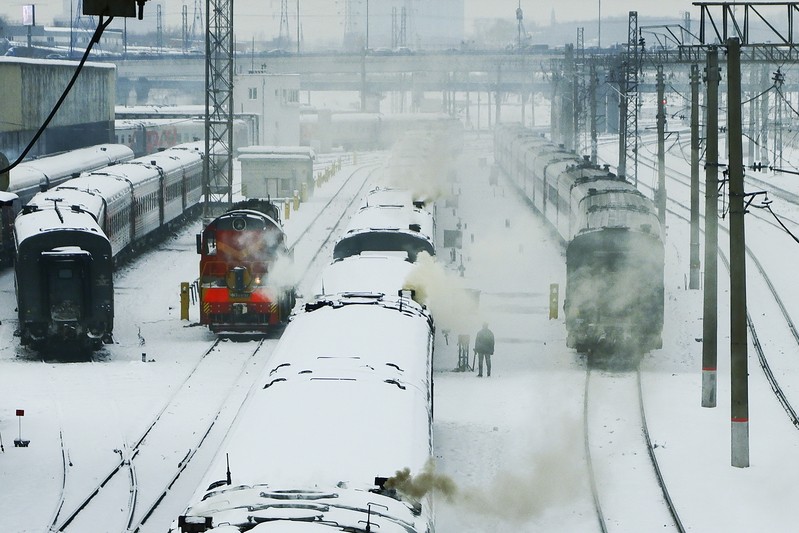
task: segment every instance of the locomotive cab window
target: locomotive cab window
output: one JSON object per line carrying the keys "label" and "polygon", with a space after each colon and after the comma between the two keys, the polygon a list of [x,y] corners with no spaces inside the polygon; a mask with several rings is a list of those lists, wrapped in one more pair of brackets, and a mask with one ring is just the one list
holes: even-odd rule
{"label": "locomotive cab window", "polygon": [[216,237],[214,233],[209,232],[206,237],[205,245],[205,249],[204,251],[206,255],[216,255],[217,251]]}

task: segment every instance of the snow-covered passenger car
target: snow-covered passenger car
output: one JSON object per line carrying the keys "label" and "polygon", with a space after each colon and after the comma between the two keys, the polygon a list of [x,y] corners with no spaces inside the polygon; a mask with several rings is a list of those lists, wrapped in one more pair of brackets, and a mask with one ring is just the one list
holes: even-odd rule
{"label": "snow-covered passenger car", "polygon": [[495,161],[535,208],[558,233],[566,245],[567,276],[564,306],[568,346],[592,354],[601,348],[616,352],[631,349],[638,355],[661,346],[664,315],[664,250],[662,229],[654,203],[627,181],[611,173],[607,167],[601,168],[515,124],[497,126],[495,130]]}
{"label": "snow-covered passenger car", "polygon": [[20,336],[22,343],[42,348],[67,342],[79,348],[95,348],[102,342],[110,342],[114,316],[112,272],[115,261],[122,255],[167,229],[178,218],[196,209],[201,193],[202,160],[201,143],[189,143],[149,156],[84,174],[34,196],[15,220],[14,235],[16,251],[15,274]]}
{"label": "snow-covered passenger car", "polygon": [[[56,154],[45,156],[23,162],[12,169],[8,174],[0,176],[0,192],[9,193],[0,196],[0,264],[10,264],[14,254],[13,231],[14,218],[36,193],[46,190],[83,173],[130,160],[134,157],[133,151],[126,146],[119,144],[102,144]],[[10,193],[17,197],[11,197]]]}
{"label": "snow-covered passenger car", "polygon": [[432,453],[432,372],[433,322],[426,310],[410,299],[379,294],[334,295],[306,304],[290,322],[250,398],[231,429],[191,506],[173,525],[172,531],[213,531],[224,524],[227,532],[248,531],[258,524],[258,531],[365,531],[366,524],[383,533],[420,533],[432,531],[432,511],[429,499],[411,500],[391,488],[390,479],[407,468],[412,475],[423,471]]}
{"label": "snow-covered passenger car", "polygon": [[435,227],[433,215],[426,210],[402,205],[366,205],[353,215],[343,236],[339,238],[334,247],[334,258],[339,259],[367,251],[402,251],[407,253],[411,261],[415,261],[419,253],[423,251],[433,256],[436,252],[435,243]]}

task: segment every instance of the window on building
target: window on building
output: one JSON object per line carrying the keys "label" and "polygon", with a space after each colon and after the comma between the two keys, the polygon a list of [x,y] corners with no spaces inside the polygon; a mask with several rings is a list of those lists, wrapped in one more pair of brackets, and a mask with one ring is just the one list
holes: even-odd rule
{"label": "window on building", "polygon": [[248,91],[248,96],[250,100],[256,100],[257,98],[257,88],[249,88]]}

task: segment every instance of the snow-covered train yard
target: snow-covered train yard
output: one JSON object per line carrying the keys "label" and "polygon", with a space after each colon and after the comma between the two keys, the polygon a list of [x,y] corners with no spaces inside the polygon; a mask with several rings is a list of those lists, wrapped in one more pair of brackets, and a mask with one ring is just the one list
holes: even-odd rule
{"label": "snow-covered train yard", "polygon": [[[42,360],[14,337],[16,318],[12,271],[0,272],[0,430],[4,450],[0,455],[0,532],[41,532],[49,529],[93,533],[134,530],[163,532],[185,508],[256,377],[260,374],[278,339],[266,339],[256,355],[257,341],[223,343],[205,357],[216,337],[196,324],[197,308],[190,308],[190,322],[180,320],[179,285],[198,276],[195,238],[200,222],[193,222],[116,273],[115,344],[102,350],[90,361]],[[456,167],[457,207],[438,205],[438,231],[463,229],[463,248],[453,253],[441,245],[437,260],[444,268],[430,268],[429,275],[441,292],[431,291],[429,305],[436,318],[434,453],[436,473],[453,481],[447,492],[436,491],[436,526],[438,533],[505,531],[600,531],[588,480],[583,427],[586,362],[566,346],[563,320],[549,318],[549,284],[566,284],[562,245],[501,178],[498,186],[490,186],[491,138],[471,134]],[[701,408],[702,293],[685,289],[689,244],[687,222],[670,216],[666,234],[666,313],[663,348],[647,355],[641,364],[644,407],[660,468],[683,525],[687,531],[788,531],[794,529],[791,511],[799,465],[799,435],[774,398],[750,348],[751,468],[730,467],[728,290],[725,273],[721,269],[719,292],[719,401],[716,409]],[[610,404],[595,406],[609,422],[590,425],[593,454],[594,468],[604,473],[600,489],[607,531],[641,531],[638,514],[661,502],[641,501],[652,493],[636,490],[654,477],[643,444],[624,435],[636,435],[638,421],[625,419],[631,408]],[[301,238],[294,253],[298,269],[309,267],[298,292],[313,295],[321,267],[331,257],[329,236],[368,172],[380,161],[375,158],[345,167],[285,222],[289,241]],[[498,338],[491,377],[478,379],[474,372],[458,372],[457,335],[474,335],[483,320],[488,322]],[[758,257],[785,276],[796,262],[795,245],[784,233],[749,233],[760,249]],[[479,316],[465,318],[448,312],[446,287],[458,285],[480,291]],[[121,471],[97,493],[96,507],[69,524],[63,524],[116,467]],[[178,470],[181,474],[151,516],[144,516]],[[769,313],[758,307],[759,293],[749,297],[751,315]],[[799,301],[786,283],[779,288],[785,300]],[[677,530],[667,516],[658,530]],[[14,438],[30,440],[29,447],[14,447]],[[132,510],[130,486],[137,486],[136,504]],[[782,377],[790,384],[798,379],[785,369]],[[157,432],[144,433],[155,420]]]}

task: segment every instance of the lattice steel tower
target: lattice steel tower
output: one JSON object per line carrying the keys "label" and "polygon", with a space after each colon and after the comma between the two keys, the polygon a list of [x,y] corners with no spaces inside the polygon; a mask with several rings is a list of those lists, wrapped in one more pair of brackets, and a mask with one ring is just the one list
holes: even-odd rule
{"label": "lattice steel tower", "polygon": [[280,17],[279,38],[278,38],[281,48],[288,49],[290,44],[290,36],[288,14],[288,0],[281,0]]}
{"label": "lattice steel tower", "polygon": [[209,219],[226,210],[232,203],[232,184],[233,96],[233,74],[234,70],[233,41],[233,0],[206,0],[206,68],[205,129],[205,155],[203,173],[204,207],[204,219]]}
{"label": "lattice steel tower", "polygon": [[[637,170],[638,134],[637,130],[639,93],[638,88],[638,76],[640,65],[640,59],[638,33],[638,13],[632,10],[629,14],[628,27],[628,40],[626,50],[622,58],[620,84],[620,130],[618,174],[622,177],[627,177],[630,182],[637,184]],[[628,168],[628,158],[632,160],[632,168]]]}
{"label": "lattice steel tower", "polygon": [[190,46],[192,46],[197,39],[200,32],[203,32],[204,19],[202,9],[201,0],[195,0],[194,4],[193,17],[189,36]]}

